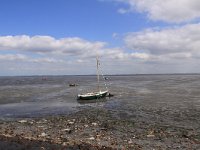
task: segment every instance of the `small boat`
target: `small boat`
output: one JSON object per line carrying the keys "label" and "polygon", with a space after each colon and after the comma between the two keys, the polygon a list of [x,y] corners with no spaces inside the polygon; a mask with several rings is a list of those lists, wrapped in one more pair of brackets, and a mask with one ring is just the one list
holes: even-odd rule
{"label": "small boat", "polygon": [[78,86],[78,84],[72,83],[71,84],[70,82],[69,87],[73,87]]}
{"label": "small boat", "polygon": [[106,97],[108,95],[108,91],[107,90],[105,91],[94,92],[83,94],[78,94],[78,100],[87,100],[98,99]]}
{"label": "small boat", "polygon": [[97,92],[91,92],[82,94],[78,94],[77,99],[80,100],[90,100],[103,98],[109,95],[108,89],[106,86],[106,90],[102,90],[100,89],[99,80],[99,61],[98,57],[96,58],[97,64],[97,84],[98,82],[97,90],[98,88]]}

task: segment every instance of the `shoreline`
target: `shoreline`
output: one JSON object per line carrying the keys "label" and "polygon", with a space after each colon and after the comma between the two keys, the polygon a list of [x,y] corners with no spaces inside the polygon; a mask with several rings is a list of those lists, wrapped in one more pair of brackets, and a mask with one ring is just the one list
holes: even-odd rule
{"label": "shoreline", "polygon": [[38,145],[40,149],[89,149],[101,150],[130,149],[130,150],[137,149],[150,149],[148,148],[157,149],[196,149],[200,148],[200,133],[198,128],[196,129],[182,126],[164,124],[161,122],[157,122],[151,123],[147,120],[140,120],[123,117],[120,118],[113,115],[112,111],[102,108],[87,108],[74,113],[67,115],[51,116],[39,118],[27,118],[11,121],[0,121],[0,150],[2,147],[8,147],[16,149],[38,149]]}

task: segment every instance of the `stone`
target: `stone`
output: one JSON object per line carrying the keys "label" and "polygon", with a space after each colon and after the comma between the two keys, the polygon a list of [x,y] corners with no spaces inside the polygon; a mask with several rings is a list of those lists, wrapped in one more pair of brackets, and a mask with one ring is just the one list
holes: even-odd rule
{"label": "stone", "polygon": [[20,120],[17,122],[22,123],[27,123],[27,120]]}

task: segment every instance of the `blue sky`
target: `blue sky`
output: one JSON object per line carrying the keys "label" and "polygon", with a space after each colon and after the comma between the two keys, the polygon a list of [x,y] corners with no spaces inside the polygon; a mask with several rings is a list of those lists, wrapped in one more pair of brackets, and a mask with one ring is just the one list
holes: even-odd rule
{"label": "blue sky", "polygon": [[155,26],[155,23],[145,20],[145,15],[141,14],[133,14],[135,13],[125,15],[117,13],[117,9],[119,8],[119,4],[114,4],[110,2],[103,2],[96,0],[88,0],[84,1],[76,0],[24,0],[17,1],[11,0],[7,0],[2,2],[0,6],[1,14],[0,12],[1,22],[1,35],[16,35],[27,34],[32,36],[37,35],[48,35],[53,36],[57,38],[68,37],[79,37],[84,38],[90,40],[108,40],[112,41],[112,34],[116,32],[116,33],[123,34],[127,32],[140,30],[147,27],[151,26]]}
{"label": "blue sky", "polygon": [[94,56],[98,53],[102,61],[102,67],[105,72],[109,74],[150,73],[193,73],[199,72],[196,68],[200,63],[198,59],[200,55],[198,47],[200,46],[200,38],[198,35],[200,31],[199,19],[200,15],[200,6],[198,0],[171,0],[167,2],[160,0],[89,0],[82,1],[77,0],[2,0],[0,6],[0,56],[1,70],[0,75],[30,75],[89,74],[95,73],[94,62]]}

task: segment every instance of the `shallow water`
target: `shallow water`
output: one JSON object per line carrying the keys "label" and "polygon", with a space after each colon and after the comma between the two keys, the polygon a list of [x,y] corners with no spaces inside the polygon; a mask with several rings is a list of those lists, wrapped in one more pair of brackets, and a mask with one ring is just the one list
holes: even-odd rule
{"label": "shallow water", "polygon": [[[78,93],[87,92],[96,89],[96,76],[49,76],[41,77],[43,76],[20,77],[0,77],[0,118],[30,117],[72,113],[83,108],[96,107],[112,110],[114,115],[119,118],[129,118],[135,120],[148,120],[153,123],[160,122],[190,127],[190,126],[199,128],[200,118],[200,75],[196,74],[192,75],[193,74],[187,75],[143,75],[121,76],[108,76],[109,79],[107,83],[111,93],[115,95],[114,97],[105,99],[104,101],[96,103],[80,103],[75,99]],[[69,83],[75,83],[79,85],[75,87],[69,87]]]}

